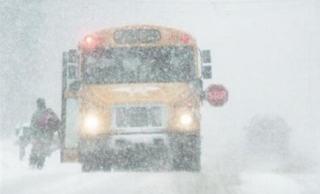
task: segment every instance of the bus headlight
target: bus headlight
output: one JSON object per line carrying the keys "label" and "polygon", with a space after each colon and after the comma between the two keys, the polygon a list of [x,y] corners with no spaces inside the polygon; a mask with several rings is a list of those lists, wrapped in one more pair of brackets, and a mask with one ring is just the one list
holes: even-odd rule
{"label": "bus headlight", "polygon": [[92,133],[96,132],[99,126],[99,121],[97,117],[95,116],[87,116],[85,119],[84,124],[86,132]]}
{"label": "bus headlight", "polygon": [[185,126],[187,126],[191,124],[193,120],[192,116],[189,114],[182,114],[180,117],[180,123]]}

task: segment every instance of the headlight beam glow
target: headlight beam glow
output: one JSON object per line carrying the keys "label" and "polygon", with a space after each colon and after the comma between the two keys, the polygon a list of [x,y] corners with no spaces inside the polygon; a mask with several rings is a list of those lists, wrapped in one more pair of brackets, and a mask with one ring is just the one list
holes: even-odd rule
{"label": "headlight beam glow", "polygon": [[99,123],[97,118],[94,116],[88,116],[85,121],[85,123],[84,123],[86,128],[90,130],[94,130],[98,127]]}
{"label": "headlight beam glow", "polygon": [[191,115],[187,114],[184,114],[180,116],[180,123],[186,126],[191,124],[192,120],[193,120]]}

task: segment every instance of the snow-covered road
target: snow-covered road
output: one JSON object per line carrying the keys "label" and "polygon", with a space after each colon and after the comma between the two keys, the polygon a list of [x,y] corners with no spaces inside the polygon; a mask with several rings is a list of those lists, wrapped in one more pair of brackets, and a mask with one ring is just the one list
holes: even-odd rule
{"label": "snow-covered road", "polygon": [[147,172],[118,172],[106,173],[102,172],[88,173],[81,173],[80,164],[59,164],[59,152],[54,152],[48,160],[44,169],[42,171],[29,169],[26,160],[22,162],[18,161],[18,147],[15,147],[11,141],[2,141],[1,156],[1,193],[29,193],[86,193],[172,193],[203,193],[205,180],[205,175],[201,173],[187,173],[183,172],[179,173],[161,172],[157,173]]}
{"label": "snow-covered road", "polygon": [[212,170],[205,164],[201,173],[176,172],[117,172],[107,173],[103,172],[81,173],[80,165],[75,163],[67,164],[61,164],[59,161],[59,151],[54,152],[48,159],[44,170],[33,170],[28,168],[27,160],[21,161],[18,160],[18,147],[10,140],[1,140],[1,194],[65,194],[75,194],[116,193],[151,194],[149,193],[178,194],[212,193],[227,194],[316,194],[320,193],[320,173],[279,174],[268,172],[255,172],[245,171],[234,174],[228,173],[224,174],[218,169]]}

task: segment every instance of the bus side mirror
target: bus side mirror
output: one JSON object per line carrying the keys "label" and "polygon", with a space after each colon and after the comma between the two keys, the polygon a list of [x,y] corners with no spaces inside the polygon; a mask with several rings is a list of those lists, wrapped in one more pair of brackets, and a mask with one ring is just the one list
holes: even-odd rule
{"label": "bus side mirror", "polygon": [[64,72],[63,73],[63,77],[64,91],[78,92],[80,90],[82,83],[80,79],[79,80],[78,62],[78,54],[77,50],[69,50],[68,52],[64,52],[63,55],[63,68]]}
{"label": "bus side mirror", "polygon": [[78,67],[75,65],[69,65],[68,68],[68,79],[72,80],[77,79],[78,79]]}
{"label": "bus side mirror", "polygon": [[203,79],[211,79],[212,77],[212,67],[210,66],[203,66],[202,69],[202,75]]}
{"label": "bus side mirror", "polygon": [[207,63],[211,63],[211,54],[210,50],[205,50],[201,51],[201,57],[202,63],[205,63],[203,64]]}
{"label": "bus side mirror", "polygon": [[77,50],[69,50],[69,51],[65,53],[65,65],[66,71],[64,75],[65,75],[66,89],[72,92],[77,92],[80,90],[82,83],[83,82],[79,79],[80,75],[79,77],[78,58],[78,54]]}
{"label": "bus side mirror", "polygon": [[205,66],[202,64],[206,64],[211,63],[211,54],[210,50],[205,50],[201,51],[201,70],[202,78],[205,79],[211,79],[212,77],[212,69],[210,65],[205,65]]}

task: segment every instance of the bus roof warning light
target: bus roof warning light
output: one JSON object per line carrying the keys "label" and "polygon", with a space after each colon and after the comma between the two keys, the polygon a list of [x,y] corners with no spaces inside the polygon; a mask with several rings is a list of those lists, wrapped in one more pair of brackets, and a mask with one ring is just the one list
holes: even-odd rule
{"label": "bus roof warning light", "polygon": [[184,33],[181,37],[182,42],[184,43],[188,43],[189,39],[189,36],[185,34]]}
{"label": "bus roof warning light", "polygon": [[92,43],[93,40],[91,36],[87,36],[85,39],[86,42],[88,43]]}

